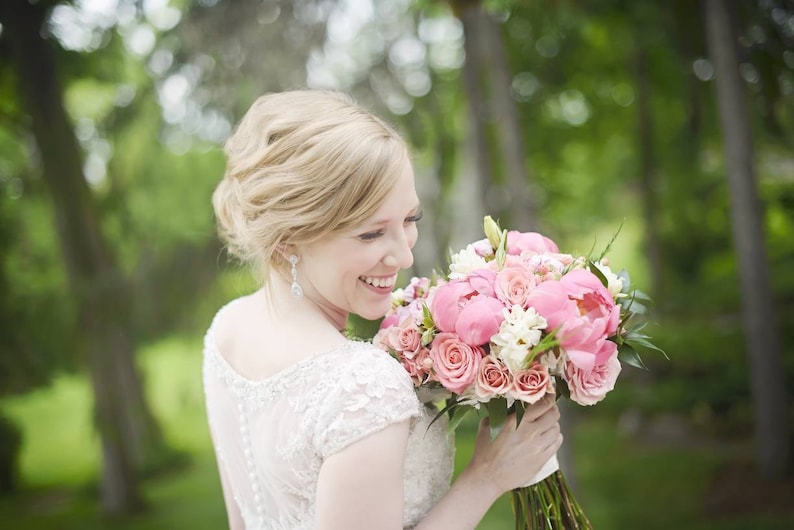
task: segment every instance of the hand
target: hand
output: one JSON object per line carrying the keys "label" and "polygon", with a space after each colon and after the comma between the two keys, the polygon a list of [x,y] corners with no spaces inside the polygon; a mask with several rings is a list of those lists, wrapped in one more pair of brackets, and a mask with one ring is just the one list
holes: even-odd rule
{"label": "hand", "polygon": [[553,395],[548,395],[536,403],[527,407],[520,424],[516,428],[516,415],[512,414],[507,417],[498,435],[492,441],[487,417],[481,422],[477,437],[474,454],[468,470],[478,475],[479,479],[496,489],[498,495],[526,484],[558,450],[563,440],[559,424],[560,414]]}

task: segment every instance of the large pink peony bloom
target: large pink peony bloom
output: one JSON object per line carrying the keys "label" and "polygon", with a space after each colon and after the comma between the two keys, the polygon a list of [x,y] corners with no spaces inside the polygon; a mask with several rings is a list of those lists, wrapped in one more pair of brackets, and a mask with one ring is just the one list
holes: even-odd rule
{"label": "large pink peony bloom", "polygon": [[598,322],[603,324],[607,336],[613,335],[616,331],[619,323],[620,315],[619,307],[615,303],[610,292],[592,272],[582,269],[575,269],[564,275],[560,281],[567,288],[569,296],[576,301],[582,315],[592,322]]}
{"label": "large pink peony bloom", "polygon": [[528,305],[532,307],[548,321],[548,330],[556,330],[556,334],[570,361],[582,370],[588,370],[607,361],[616,352],[617,344],[606,339],[616,332],[619,321],[619,310],[609,293],[597,277],[588,271],[579,269],[568,272],[560,281],[550,280],[539,284],[528,296]]}
{"label": "large pink peony bloom", "polygon": [[486,352],[480,347],[473,347],[463,342],[453,333],[442,332],[436,336],[431,346],[430,355],[434,372],[437,379],[444,387],[452,392],[459,394],[463,393],[469,386],[473,384],[478,373],[481,361]]}
{"label": "large pink peony bloom", "polygon": [[507,236],[507,253],[515,255],[521,254],[524,251],[531,251],[537,253],[558,253],[559,249],[555,242],[539,233],[535,232],[530,232],[508,231]]}
{"label": "large pink peony bloom", "polygon": [[487,270],[479,270],[466,280],[453,280],[436,288],[431,298],[429,307],[436,327],[443,332],[455,332],[462,341],[472,346],[486,345],[497,331],[504,318],[502,312],[504,305],[493,297],[493,282],[496,274]]}

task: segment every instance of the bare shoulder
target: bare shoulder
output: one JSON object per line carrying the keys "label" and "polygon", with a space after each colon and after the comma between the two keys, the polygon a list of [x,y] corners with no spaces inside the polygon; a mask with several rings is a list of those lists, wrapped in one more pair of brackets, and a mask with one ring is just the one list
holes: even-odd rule
{"label": "bare shoulder", "polygon": [[213,325],[213,332],[218,351],[235,370],[248,379],[257,380],[265,379],[315,353],[329,349],[344,342],[345,338],[329,325],[323,326],[315,322],[306,322],[299,318],[288,318],[278,314],[278,310],[269,302],[265,293],[261,290],[232,301],[220,311]]}

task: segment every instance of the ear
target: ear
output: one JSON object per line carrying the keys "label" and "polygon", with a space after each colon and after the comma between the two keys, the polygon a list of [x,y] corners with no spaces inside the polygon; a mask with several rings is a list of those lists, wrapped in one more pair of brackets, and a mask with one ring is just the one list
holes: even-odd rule
{"label": "ear", "polygon": [[289,262],[289,255],[299,255],[298,248],[294,245],[289,245],[280,243],[276,247],[276,253],[278,253],[285,262]]}

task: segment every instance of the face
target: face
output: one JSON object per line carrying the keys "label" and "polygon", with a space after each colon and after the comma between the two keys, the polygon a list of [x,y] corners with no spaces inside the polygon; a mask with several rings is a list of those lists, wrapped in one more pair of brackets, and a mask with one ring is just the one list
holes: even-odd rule
{"label": "face", "polygon": [[301,248],[298,280],[304,290],[304,295],[320,307],[334,322],[343,323],[351,312],[371,320],[381,318],[391,306],[391,296],[399,270],[410,267],[413,263],[412,249],[417,239],[417,222],[421,216],[419,201],[414,185],[414,174],[409,163],[378,210],[360,226],[348,232],[332,234],[319,241]]}

